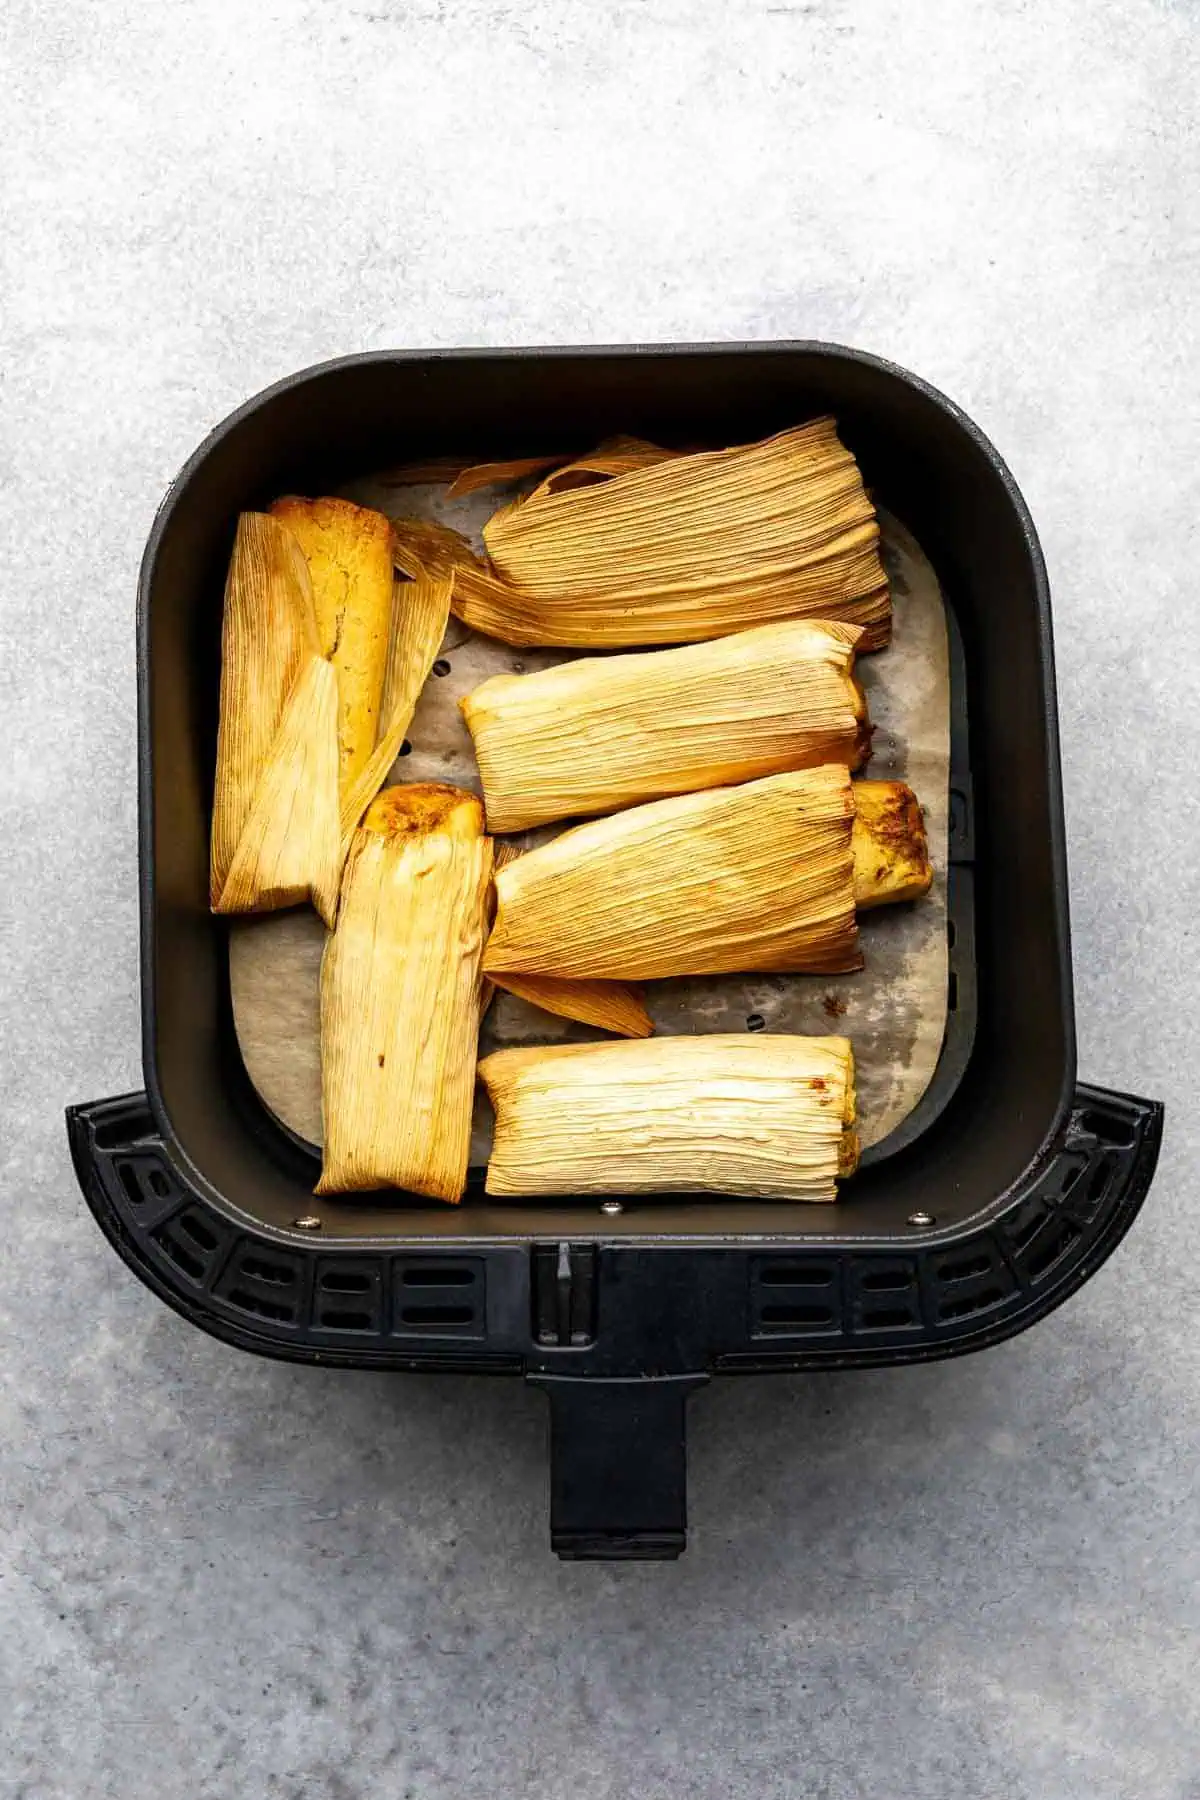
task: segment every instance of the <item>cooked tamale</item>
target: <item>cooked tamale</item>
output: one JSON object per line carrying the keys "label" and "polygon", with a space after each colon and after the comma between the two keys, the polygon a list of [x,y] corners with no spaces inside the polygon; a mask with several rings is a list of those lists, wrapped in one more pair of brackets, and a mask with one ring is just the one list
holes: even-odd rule
{"label": "cooked tamale", "polygon": [[614,648],[701,641],[757,624],[797,617],[832,618],[863,626],[862,650],[878,648],[889,640],[890,605],[876,516],[853,455],[840,443],[833,419],[823,418],[755,444],[719,451],[665,456],[607,480],[571,487],[567,470],[493,516],[483,533],[491,564],[475,566],[455,588],[454,611],[472,627],[511,643]]}
{"label": "cooked tamale", "polygon": [[500,1196],[714,1192],[747,1197],[829,1202],[836,1198],[836,1179],[852,1173],[858,1161],[853,1056],[849,1040],[839,1037],[715,1034],[626,1043],[505,1049],[483,1059],[479,1069],[496,1114],[495,1138],[487,1175],[487,1192]]}
{"label": "cooked tamale", "polygon": [[272,910],[311,898],[328,923],[336,904],[340,856],[337,811],[337,690],[333,667],[320,655],[309,569],[296,538],[286,526],[265,514],[247,513],[240,517],[225,588],[221,685],[211,850],[210,899],[215,912]]}
{"label": "cooked tamale", "polygon": [[388,788],[373,801],[351,845],[343,877],[337,924],[326,947],[321,974],[321,1046],[324,1159],[318,1194],[393,1186],[454,1203],[461,1198],[466,1179],[480,1008],[480,958],[486,932],[492,870],[492,844],[484,834],[481,803],[473,794],[433,783]]}
{"label": "cooked tamale", "polygon": [[795,620],[759,627],[687,648],[581,659],[528,675],[500,674],[488,679],[461,702],[482,777],[489,829],[509,833],[567,817],[613,811],[633,803],[833,762],[857,768],[869,752],[870,733],[865,696],[852,670],[860,628],[837,622]]}
{"label": "cooked tamale", "polygon": [[382,692],[387,661],[393,599],[391,526],[385,515],[338,498],[308,499],[289,497],[276,501],[271,513],[294,533],[308,564],[314,599],[320,652],[335,666],[338,691],[338,734],[340,785],[344,795],[374,752],[380,732]]}
{"label": "cooked tamale", "polygon": [[[855,905],[854,787],[844,766],[826,765],[730,787],[657,801],[575,827],[513,862],[496,876],[497,912],[483,967],[493,977],[512,971],[564,977],[628,980],[745,971],[838,973],[860,968]],[[916,806],[902,809],[910,835],[904,857],[929,863],[920,811]],[[878,840],[862,835],[858,847],[877,858]]]}
{"label": "cooked tamale", "polygon": [[933,879],[922,812],[913,790],[899,781],[860,780],[853,784],[855,811],[852,841],[854,861],[854,900],[858,910],[918,898],[927,892]]}

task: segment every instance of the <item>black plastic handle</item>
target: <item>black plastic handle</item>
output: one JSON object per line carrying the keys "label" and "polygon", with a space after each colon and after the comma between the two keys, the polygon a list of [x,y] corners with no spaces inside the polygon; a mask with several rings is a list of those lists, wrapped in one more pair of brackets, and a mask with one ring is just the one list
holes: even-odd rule
{"label": "black plastic handle", "polygon": [[605,1379],[546,1375],[530,1376],[530,1383],[547,1391],[551,1412],[551,1539],[554,1552],[565,1560],[669,1560],[678,1557],[687,1545],[685,1405],[690,1394],[708,1379],[700,1373],[691,1375]]}

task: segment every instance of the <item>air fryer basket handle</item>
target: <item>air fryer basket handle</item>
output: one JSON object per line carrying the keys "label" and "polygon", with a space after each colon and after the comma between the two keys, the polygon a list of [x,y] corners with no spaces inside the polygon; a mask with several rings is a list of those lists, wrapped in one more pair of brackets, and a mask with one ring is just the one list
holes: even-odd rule
{"label": "air fryer basket handle", "polygon": [[553,1550],[565,1560],[677,1558],[686,1546],[686,1450],[684,1413],[689,1394],[708,1379],[702,1374],[687,1375],[607,1379],[534,1374],[529,1381],[548,1392],[551,1426],[551,1538]]}
{"label": "air fryer basket handle", "polygon": [[[686,1542],[686,1398],[716,1370],[751,1372],[883,1366],[954,1355],[998,1344],[1045,1316],[1086,1282],[1119,1244],[1144,1202],[1162,1143],[1163,1107],[1155,1101],[1080,1084],[1052,1147],[998,1212],[966,1235],[922,1232],[920,1242],[842,1246],[727,1244],[712,1249],[614,1240],[597,1245],[590,1293],[597,1328],[590,1344],[550,1347],[531,1331],[534,1261],[526,1243],[498,1243],[454,1259],[475,1269],[469,1285],[452,1291],[467,1320],[412,1329],[392,1305],[414,1260],[444,1264],[445,1255],[404,1243],[390,1250],[269,1230],[219,1210],[169,1151],[143,1092],[67,1109],[67,1126],[76,1172],[87,1203],[115,1251],[154,1292],[190,1322],[245,1350],[325,1366],[521,1374],[548,1393],[552,1439],[552,1540],[558,1555],[573,1559],[674,1558]],[[763,1263],[774,1258],[781,1270],[820,1269],[829,1295],[820,1324],[763,1331],[755,1315]],[[321,1283],[341,1260],[353,1272],[362,1313],[347,1321],[343,1290],[323,1301]],[[880,1299],[869,1286],[882,1258],[901,1284],[884,1298],[901,1319],[871,1319]],[[697,1306],[698,1258],[702,1260],[706,1305]],[[777,1304],[783,1287],[765,1290]]]}

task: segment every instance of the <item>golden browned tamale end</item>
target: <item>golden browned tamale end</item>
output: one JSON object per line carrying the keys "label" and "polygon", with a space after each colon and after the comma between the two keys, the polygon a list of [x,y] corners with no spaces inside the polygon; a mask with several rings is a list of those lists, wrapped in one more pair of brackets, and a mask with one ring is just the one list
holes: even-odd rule
{"label": "golden browned tamale end", "polygon": [[857,1165],[853,1052],[848,1040],[838,1037],[716,1035],[658,1038],[644,1042],[502,1050],[484,1059],[479,1068],[497,1117],[487,1192],[505,1197],[619,1193],[683,1194],[709,1192],[740,1197],[828,1202],[837,1198],[837,1181]]}
{"label": "golden browned tamale end", "polygon": [[852,836],[855,905],[861,909],[919,898],[929,890],[933,876],[922,810],[912,789],[902,782],[865,780],[853,782],[855,813]]}
{"label": "golden browned tamale end", "polygon": [[572,661],[534,674],[492,676],[461,702],[482,776],[489,826],[495,832],[518,831],[558,819],[613,811],[640,802],[832,762],[856,768],[869,750],[870,730],[864,694],[852,671],[860,628],[836,622],[796,620],[756,628],[686,648]]}
{"label": "golden browned tamale end", "polygon": [[344,874],[337,923],[326,948],[321,977],[321,1040],[324,1159],[318,1194],[395,1187],[453,1203],[460,1200],[466,1180],[481,992],[480,959],[486,933],[492,870],[492,841],[484,835],[481,803],[474,794],[438,784],[415,784],[386,790],[373,801],[352,842]]}
{"label": "golden browned tamale end", "polygon": [[334,664],[338,686],[338,731],[340,783],[344,793],[374,752],[381,728],[381,700],[389,643],[393,593],[391,524],[384,515],[340,498],[305,499],[289,496],[276,502],[271,513],[294,533],[306,558],[311,578],[321,653]]}

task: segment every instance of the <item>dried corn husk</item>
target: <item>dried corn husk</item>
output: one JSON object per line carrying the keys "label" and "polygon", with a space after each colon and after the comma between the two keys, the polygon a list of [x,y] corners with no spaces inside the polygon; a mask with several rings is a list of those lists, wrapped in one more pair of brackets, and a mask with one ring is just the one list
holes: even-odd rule
{"label": "dried corn husk", "polygon": [[479,1069],[496,1113],[496,1133],[487,1178],[488,1193],[509,1196],[714,1192],[739,1196],[827,1202],[836,1199],[836,1178],[853,1172],[857,1161],[853,1052],[847,1039],[717,1034],[621,1043],[502,1050],[482,1060]]}
{"label": "dried corn husk", "polygon": [[829,765],[745,784],[658,801],[571,829],[513,862],[496,876],[498,911],[483,967],[492,976],[514,971],[564,977],[638,980],[677,975],[759,970],[841,972],[859,967],[851,842],[853,799],[847,769]]}
{"label": "dried corn husk", "polygon": [[834,762],[857,768],[869,752],[870,732],[864,695],[852,671],[860,628],[840,623],[797,620],[757,628],[683,649],[579,660],[528,675],[494,675],[461,702],[482,777],[490,830],[510,833],[566,817],[612,811],[641,801]]}
{"label": "dried corn husk", "polygon": [[[640,1038],[652,1035],[653,1027],[640,990],[623,982],[571,980],[542,976],[508,974],[484,980],[481,1012],[486,1012],[497,986],[551,1014],[609,1030],[622,1037]],[[494,839],[494,873],[507,866],[524,853],[521,847],[510,840]]]}
{"label": "dried corn husk", "polygon": [[570,460],[566,455],[545,456],[507,459],[466,466],[457,473],[449,485],[447,499],[459,499],[488,486],[508,484],[557,468]]}
{"label": "dried corn husk", "polygon": [[927,893],[933,880],[922,810],[912,790],[903,782],[866,780],[854,782],[855,816],[852,841],[854,860],[854,898],[858,910],[917,898]]}
{"label": "dried corn husk", "polygon": [[750,446],[665,458],[597,484],[555,492],[563,474],[493,516],[483,532],[491,564],[486,579],[455,584],[454,612],[474,628],[514,644],[544,644],[596,648],[699,641],[771,621],[802,616],[832,618],[863,626],[862,650],[886,644],[890,628],[890,600],[879,552],[877,519],[853,457],[840,443],[833,419],[824,418]]}
{"label": "dried corn husk", "polygon": [[331,661],[337,674],[340,787],[344,796],[371,757],[380,733],[380,710],[392,615],[393,591],[391,527],[382,514],[338,498],[305,499],[290,497],[277,501],[270,511],[295,534],[309,566],[321,654]]}
{"label": "dried corn husk", "polygon": [[225,591],[221,688],[211,849],[210,898],[215,912],[262,912],[312,899],[328,924],[335,908],[340,861],[337,819],[337,689],[333,667],[320,656],[313,597],[307,564],[293,534],[275,518],[247,512],[239,520]]}
{"label": "dried corn husk", "polygon": [[604,441],[593,451],[553,469],[529,498],[533,499],[589,485],[664,462],[679,454],[636,437],[617,436]]}
{"label": "dried corn husk", "polygon": [[594,1026],[625,1038],[648,1038],[654,1029],[640,992],[630,985],[615,981],[560,979],[542,975],[526,975],[508,972],[490,977],[492,984],[552,1014]]}
{"label": "dried corn husk", "polygon": [[449,618],[452,575],[421,575],[394,583],[392,625],[380,706],[381,736],[366,763],[342,793],[340,823],[344,856],[348,852],[350,838],[364,811],[381,786],[398,755],[421,692],[439,651]]}
{"label": "dried corn husk", "polygon": [[338,921],[326,949],[321,973],[321,1040],[324,1159],[318,1194],[393,1186],[454,1203],[461,1198],[466,1178],[480,1007],[480,957],[486,931],[492,868],[492,843],[483,833],[482,807],[475,795],[431,783],[389,788],[374,801],[353,840],[344,875]]}

